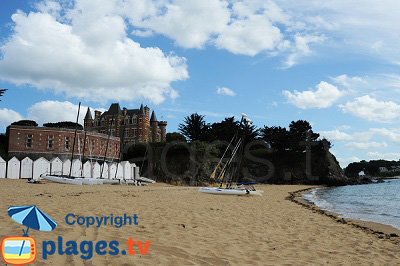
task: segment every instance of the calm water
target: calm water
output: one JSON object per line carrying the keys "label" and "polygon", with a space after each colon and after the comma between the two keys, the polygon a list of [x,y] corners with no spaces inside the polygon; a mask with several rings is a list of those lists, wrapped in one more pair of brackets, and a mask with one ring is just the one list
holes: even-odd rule
{"label": "calm water", "polygon": [[384,183],[338,187],[332,188],[318,188],[304,195],[305,199],[312,202],[322,209],[332,211],[339,214],[343,217],[376,222],[394,226],[395,227],[400,229],[400,179],[388,180]]}

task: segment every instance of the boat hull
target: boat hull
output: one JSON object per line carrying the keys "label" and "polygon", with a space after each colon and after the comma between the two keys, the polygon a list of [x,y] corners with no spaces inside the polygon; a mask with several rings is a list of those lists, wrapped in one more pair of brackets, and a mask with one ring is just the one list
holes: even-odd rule
{"label": "boat hull", "polygon": [[145,177],[138,177],[137,176],[136,181],[139,181],[147,183],[155,183],[157,182],[153,180]]}
{"label": "boat hull", "polygon": [[46,180],[57,183],[65,184],[82,185],[82,180],[77,179],[73,179],[64,177],[53,176],[49,175],[42,175],[41,177]]}
{"label": "boat hull", "polygon": [[251,191],[243,189],[228,189],[224,188],[208,187],[203,187],[198,190],[198,191],[204,193],[219,195],[232,195],[243,196],[247,195],[256,196],[262,196],[262,193],[258,191]]}
{"label": "boat hull", "polygon": [[75,181],[76,179],[81,181],[83,185],[101,185],[103,184],[103,180],[102,179],[86,178],[76,178]]}

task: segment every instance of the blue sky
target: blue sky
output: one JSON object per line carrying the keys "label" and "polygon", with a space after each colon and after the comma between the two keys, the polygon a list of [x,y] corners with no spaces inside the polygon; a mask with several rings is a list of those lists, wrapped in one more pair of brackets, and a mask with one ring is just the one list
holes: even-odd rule
{"label": "blue sky", "polygon": [[195,112],[205,115],[208,122],[220,121],[225,117],[247,113],[258,127],[274,125],[287,126],[292,120],[305,119],[312,123],[314,130],[331,140],[335,146],[331,149],[343,166],[353,161],[383,158],[398,160],[400,156],[400,72],[400,24],[397,17],[400,4],[397,0],[371,1],[321,1],[256,0],[236,1],[214,0],[161,0],[157,1],[119,0],[34,1],[2,0],[0,6],[0,87],[8,89],[0,104],[0,126],[3,131],[11,122],[21,119],[34,119],[40,123],[74,119],[78,102],[95,109],[105,110],[113,101],[129,108],[137,108],[142,102],[156,111],[157,117],[168,121],[168,131],[175,131],[185,116]]}

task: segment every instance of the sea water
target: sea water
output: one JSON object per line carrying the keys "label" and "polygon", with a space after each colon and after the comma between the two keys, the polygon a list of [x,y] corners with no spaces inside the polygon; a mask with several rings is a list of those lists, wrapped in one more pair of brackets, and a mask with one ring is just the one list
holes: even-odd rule
{"label": "sea water", "polygon": [[345,218],[349,218],[375,222],[390,225],[400,229],[400,179],[387,180],[383,183],[378,183],[327,188],[320,188],[314,189],[303,195],[304,199],[313,203],[322,209],[334,212]]}

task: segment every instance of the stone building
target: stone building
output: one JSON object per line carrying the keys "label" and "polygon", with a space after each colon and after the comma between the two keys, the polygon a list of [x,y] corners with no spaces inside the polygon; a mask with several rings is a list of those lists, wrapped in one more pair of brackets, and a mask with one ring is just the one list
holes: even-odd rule
{"label": "stone building", "polygon": [[105,156],[107,161],[111,161],[119,159],[120,155],[120,138],[109,136],[105,134],[94,132],[86,132],[82,130],[77,130],[77,137],[75,138],[75,129],[43,127],[23,126],[11,125],[7,128],[7,132],[9,143],[8,152],[10,157],[15,156],[20,159],[27,156],[32,159],[36,159],[40,157],[44,157],[49,160],[55,157],[58,157],[63,160],[67,159],[71,159],[72,151],[72,147],[75,139],[74,158],[94,159],[101,162]]}
{"label": "stone building", "polygon": [[94,119],[89,107],[84,120],[84,127],[86,131],[103,133],[104,134],[109,134],[115,137],[120,137],[121,141],[125,147],[135,143],[158,142],[166,142],[166,131],[167,121],[158,121],[154,109],[151,114],[151,116],[149,107],[141,105],[139,109],[129,109],[125,108],[121,109],[119,103],[112,103],[108,110],[103,113],[97,110],[94,111]]}

